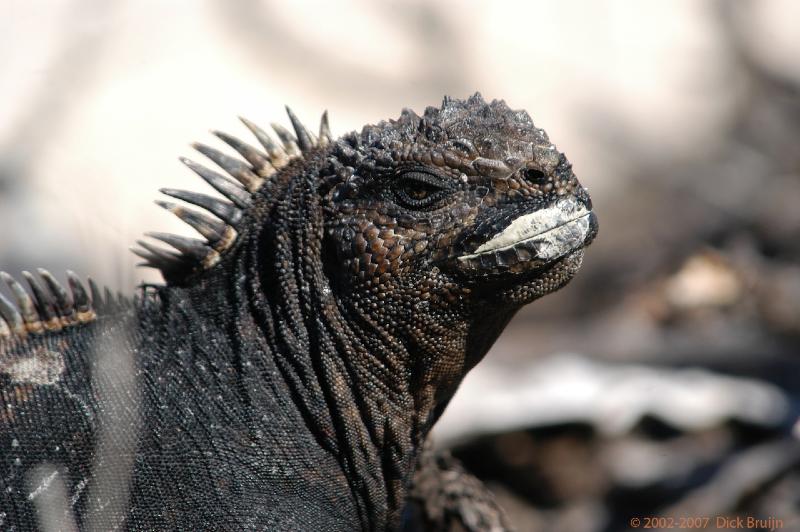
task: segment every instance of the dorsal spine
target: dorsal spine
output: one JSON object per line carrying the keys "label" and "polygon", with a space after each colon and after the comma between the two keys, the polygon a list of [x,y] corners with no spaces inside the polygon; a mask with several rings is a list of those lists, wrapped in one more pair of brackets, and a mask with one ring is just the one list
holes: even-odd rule
{"label": "dorsal spine", "polygon": [[223,253],[233,245],[240,231],[239,225],[247,209],[252,205],[253,195],[278,171],[317,147],[332,143],[327,111],[322,114],[318,137],[307,130],[288,106],[287,112],[295,133],[277,124],[271,124],[281,144],[275,142],[268,134],[249,120],[240,118],[265,151],[260,150],[231,135],[217,131],[211,132],[238,153],[242,160],[200,143],[191,144],[195,149],[216,164],[228,177],[186,158],[179,158],[183,163],[222,195],[224,199],[190,191],[165,188],[160,190],[163,194],[203,209],[205,213],[172,202],[156,201],[158,205],[179,217],[199,233],[204,239],[196,239],[159,232],[147,233],[146,236],[167,244],[171,249],[165,249],[140,240],[132,251],[146,261],[138,265],[157,268],[168,282],[177,282],[194,272],[212,267],[219,261]]}

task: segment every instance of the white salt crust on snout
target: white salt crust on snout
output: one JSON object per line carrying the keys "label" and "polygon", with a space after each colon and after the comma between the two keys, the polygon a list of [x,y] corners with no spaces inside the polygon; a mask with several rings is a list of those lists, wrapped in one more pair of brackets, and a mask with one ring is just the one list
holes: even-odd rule
{"label": "white salt crust on snout", "polygon": [[502,231],[476,249],[472,254],[461,256],[458,260],[468,260],[486,253],[491,253],[511,248],[521,243],[533,243],[536,250],[536,259],[551,260],[571,252],[582,245],[590,229],[590,211],[580,202],[572,198],[560,200],[551,207],[523,215],[515,219]]}

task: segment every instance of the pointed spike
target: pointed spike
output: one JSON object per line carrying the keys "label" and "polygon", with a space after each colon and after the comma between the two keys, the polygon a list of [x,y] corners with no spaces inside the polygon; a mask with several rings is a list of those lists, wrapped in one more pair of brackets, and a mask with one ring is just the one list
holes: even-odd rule
{"label": "pointed spike", "polygon": [[45,269],[40,268],[36,271],[44,281],[55,301],[55,307],[60,317],[67,318],[74,317],[75,309],[66,290],[61,283],[59,283],[51,273]]}
{"label": "pointed spike", "polygon": [[325,110],[322,115],[320,123],[319,134],[319,145],[323,146],[327,145],[333,141],[332,137],[329,124],[328,112],[329,111]]}
{"label": "pointed spike", "polygon": [[279,124],[275,123],[271,123],[272,127],[283,144],[284,149],[289,157],[301,155],[301,152],[293,135],[285,128]]}
{"label": "pointed spike", "polygon": [[93,279],[89,278],[87,280],[89,286],[89,290],[91,294],[92,304],[94,308],[99,310],[105,308],[105,301],[104,301],[98,286]]}
{"label": "pointed spike", "polygon": [[27,329],[34,332],[40,332],[43,328],[33,300],[20,283],[16,281],[13,277],[5,272],[0,272],[0,276],[11,290],[16,300]]}
{"label": "pointed spike", "polygon": [[194,162],[187,158],[181,156],[180,161],[193,171],[216,190],[229,199],[236,205],[241,208],[245,208],[251,204],[251,198],[249,193],[237,184],[222,175]]}
{"label": "pointed spike", "polygon": [[288,115],[296,134],[299,147],[304,154],[314,148],[315,145],[310,134],[288,105],[285,107]]}
{"label": "pointed spike", "polygon": [[230,225],[234,226],[241,220],[242,212],[232,204],[222,200],[198,193],[168,188],[163,188],[159,190],[164,194],[187,202],[196,205],[205,209]]}
{"label": "pointed spike", "polygon": [[22,274],[30,288],[33,295],[34,304],[37,309],[40,320],[45,328],[49,330],[60,330],[61,326],[56,314],[55,303],[50,293],[43,289],[40,284],[32,274],[27,271],[23,271]]}
{"label": "pointed spike", "polygon": [[156,200],[156,204],[172,213],[196,230],[211,243],[215,245],[222,240],[229,238],[233,229],[222,222],[206,216],[201,213],[181,206],[173,203]]}
{"label": "pointed spike", "polygon": [[233,157],[227,155],[215,149],[200,143],[193,143],[192,147],[207,157],[241,183],[249,190],[255,190],[260,184],[261,178],[254,173],[247,163]]}
{"label": "pointed spike", "polygon": [[145,259],[145,262],[141,262],[135,265],[138,267],[147,267],[159,270],[165,279],[173,275],[178,275],[192,269],[190,265],[185,262],[180,262],[172,260],[166,260],[160,257],[134,247],[130,248],[133,253]]}
{"label": "pointed spike", "polygon": [[287,159],[287,155],[281,147],[273,141],[271,137],[254,123],[243,117],[239,117],[242,122],[253,134],[259,142],[265,149],[273,166],[280,167],[284,165]]}
{"label": "pointed spike", "polygon": [[147,262],[138,264],[159,269],[163,266],[170,265],[174,262],[168,262],[160,260],[157,256],[147,251],[134,247],[129,247],[130,251]]}
{"label": "pointed spike", "polygon": [[0,322],[7,324],[7,328],[13,333],[24,336],[27,331],[25,327],[23,318],[15,306],[0,292]]}
{"label": "pointed spike", "polygon": [[104,296],[103,297],[105,304],[109,310],[116,310],[115,299],[113,292],[106,286],[103,291]]}
{"label": "pointed spike", "polygon": [[66,275],[67,275],[68,283],[78,315],[79,321],[87,321],[92,318],[94,314],[91,303],[86,290],[82,282],[74,272],[67,270]]}
{"label": "pointed spike", "polygon": [[[239,153],[244,158],[249,162],[258,175],[262,177],[271,175],[275,170],[268,156],[255,148],[235,137],[226,133],[219,131],[212,131],[212,133]],[[251,187],[247,187],[250,192],[255,192],[263,183],[263,179]]]}
{"label": "pointed spike", "polygon": [[147,236],[161,241],[173,247],[179,251],[185,256],[196,262],[203,262],[213,250],[207,246],[205,241],[200,240],[167,233],[153,232],[148,232]]}
{"label": "pointed spike", "polygon": [[[186,261],[186,257],[174,251],[157,247],[144,240],[137,240],[136,243],[143,248],[145,252],[132,248],[133,252],[141,257],[151,261],[154,260],[164,264],[170,264],[176,266],[180,266],[184,265]],[[143,255],[146,251],[150,255]]]}
{"label": "pointed spike", "polygon": [[[156,267],[158,266],[153,266],[153,262],[157,260],[155,256],[148,252],[144,250],[138,248],[134,246],[129,247],[129,249],[132,253],[148,262],[143,265]],[[136,266],[142,265],[144,264],[141,263]]]}

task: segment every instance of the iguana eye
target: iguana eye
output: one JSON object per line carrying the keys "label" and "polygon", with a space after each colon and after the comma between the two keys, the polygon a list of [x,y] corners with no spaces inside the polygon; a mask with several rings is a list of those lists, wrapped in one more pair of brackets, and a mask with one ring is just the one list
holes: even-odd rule
{"label": "iguana eye", "polygon": [[407,208],[416,210],[420,209],[429,208],[435,205],[444,198],[447,192],[446,188],[441,182],[441,178],[434,175],[418,171],[410,171],[402,174],[397,178],[394,184],[394,193],[398,203]]}

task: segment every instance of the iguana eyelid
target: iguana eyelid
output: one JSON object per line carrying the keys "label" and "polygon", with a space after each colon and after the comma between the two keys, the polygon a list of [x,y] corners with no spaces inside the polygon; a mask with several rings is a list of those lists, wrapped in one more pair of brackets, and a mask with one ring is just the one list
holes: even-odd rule
{"label": "iguana eyelid", "polygon": [[[429,210],[438,206],[452,189],[445,180],[439,176],[427,171],[415,169],[405,171],[401,173],[393,180],[392,187],[396,198],[402,207],[414,210]],[[405,188],[409,185],[415,183],[425,187],[434,188],[428,196],[419,199],[413,198]]]}
{"label": "iguana eyelid", "polygon": [[427,184],[438,187],[442,189],[447,189],[451,188],[451,180],[444,177],[426,168],[419,168],[413,167],[411,168],[406,168],[399,172],[395,176],[394,181],[401,181],[406,179],[418,181]]}

